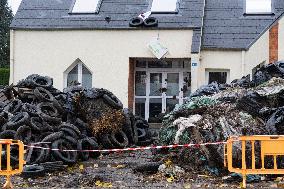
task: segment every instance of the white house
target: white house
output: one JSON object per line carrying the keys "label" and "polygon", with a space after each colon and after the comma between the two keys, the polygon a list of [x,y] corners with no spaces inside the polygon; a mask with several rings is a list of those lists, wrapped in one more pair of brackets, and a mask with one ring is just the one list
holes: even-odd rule
{"label": "white house", "polygon": [[[157,117],[161,113],[169,111],[178,103],[183,103],[185,97],[200,86],[212,81],[229,82],[244,75],[250,74],[260,65],[284,58],[284,20],[282,16],[284,12],[284,0],[259,0],[263,6],[253,6],[253,0],[114,0],[23,0],[11,25],[11,68],[10,83],[15,83],[29,75],[35,73],[53,77],[55,87],[62,89],[76,81],[87,87],[107,88],[120,98],[125,106],[133,109],[135,113],[150,120]],[[148,27],[144,26],[130,27],[129,21],[140,14],[148,11],[152,11],[151,17],[157,18],[158,26]],[[153,55],[148,46],[152,42],[158,42],[167,49],[168,53],[159,60]]]}

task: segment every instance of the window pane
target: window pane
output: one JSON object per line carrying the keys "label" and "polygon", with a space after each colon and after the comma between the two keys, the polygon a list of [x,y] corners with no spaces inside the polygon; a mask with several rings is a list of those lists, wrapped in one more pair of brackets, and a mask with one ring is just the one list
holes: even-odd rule
{"label": "window pane", "polygon": [[137,61],[136,63],[136,67],[139,68],[146,68],[146,61]]}
{"label": "window pane", "polygon": [[68,73],[67,78],[67,86],[72,86],[77,84],[78,82],[78,65],[77,65]]}
{"label": "window pane", "polygon": [[215,81],[220,84],[225,84],[227,81],[227,72],[209,72],[209,84]]}
{"label": "window pane", "polygon": [[184,79],[183,77],[183,97],[188,97],[190,95],[191,91],[191,72],[184,72],[183,75]]}
{"label": "window pane", "polygon": [[160,60],[161,61],[158,60],[154,61],[149,61],[148,63],[148,67],[151,68],[172,68],[172,61],[170,61]]}
{"label": "window pane", "polygon": [[271,4],[271,0],[246,0],[246,12],[249,13],[264,13],[271,12],[272,10]]}
{"label": "window pane", "polygon": [[140,116],[145,119],[145,103],[146,99],[145,98],[141,99],[140,98],[136,98],[135,101],[135,114],[136,116]]}
{"label": "window pane", "polygon": [[138,96],[146,96],[146,72],[144,71],[137,71],[135,75],[135,95]]}
{"label": "window pane", "polygon": [[161,96],[162,94],[162,89],[161,91],[162,85],[162,73],[151,73],[150,76],[150,96]]}
{"label": "window pane", "polygon": [[92,88],[92,75],[90,71],[83,65],[82,66],[82,86],[86,88]]}
{"label": "window pane", "polygon": [[95,12],[97,8],[99,0],[76,0],[75,4],[73,8],[72,13],[82,13]]}
{"label": "window pane", "polygon": [[179,94],[179,73],[168,73],[167,76],[167,96],[178,96]]}
{"label": "window pane", "polygon": [[162,100],[161,98],[153,99],[154,98],[150,99],[149,106],[149,120],[147,120],[151,123],[160,123],[162,120],[162,115],[161,117],[162,109]]}
{"label": "window pane", "polygon": [[177,99],[167,99],[166,112],[167,113],[171,112],[175,107],[176,104],[179,104],[179,100]]}
{"label": "window pane", "polygon": [[175,12],[176,10],[176,8],[177,0],[153,0],[151,11],[154,12]]}

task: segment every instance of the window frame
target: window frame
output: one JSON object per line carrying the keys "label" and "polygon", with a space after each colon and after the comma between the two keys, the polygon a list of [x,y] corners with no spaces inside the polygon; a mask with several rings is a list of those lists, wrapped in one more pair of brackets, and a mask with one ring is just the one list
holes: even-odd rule
{"label": "window frame", "polygon": [[83,79],[83,65],[91,74],[91,86],[93,86],[93,72],[79,59],[77,59],[73,64],[64,71],[64,88],[68,87],[68,82],[67,84],[68,76],[68,75],[72,69],[74,69],[78,64],[78,75],[77,79],[78,83],[80,83],[79,87],[80,86],[82,86],[83,82],[82,83]]}
{"label": "window frame", "polygon": [[90,12],[86,11],[87,12],[73,12],[74,7],[77,0],[73,0],[73,1],[69,10],[68,14],[73,15],[89,14],[99,14],[99,13],[103,0],[98,0],[98,2],[95,10]]}
{"label": "window frame", "polygon": [[271,11],[269,12],[247,12],[247,1],[249,0],[243,0],[243,7],[244,7],[243,11],[243,15],[246,16],[251,16],[249,15],[254,16],[264,16],[271,15],[275,15],[274,10],[275,12],[274,5],[274,0],[270,0],[271,2]]}
{"label": "window frame", "polygon": [[175,11],[152,11],[152,5],[154,0],[150,0],[150,4],[148,10],[149,11],[151,11],[151,14],[177,14],[179,13],[180,5],[180,4],[182,0],[176,0],[176,7]]}
{"label": "window frame", "polygon": [[230,69],[218,69],[210,68],[206,68],[205,71],[205,78],[206,84],[210,84],[209,81],[209,73],[212,72],[226,72],[227,74],[226,83],[230,83]]}

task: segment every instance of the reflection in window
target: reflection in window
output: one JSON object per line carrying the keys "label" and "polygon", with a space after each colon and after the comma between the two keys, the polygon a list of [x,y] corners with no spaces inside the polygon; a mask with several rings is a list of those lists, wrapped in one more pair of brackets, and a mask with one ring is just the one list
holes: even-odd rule
{"label": "reflection in window", "polygon": [[138,96],[146,96],[146,72],[144,71],[136,71],[135,78],[135,95]]}
{"label": "reflection in window", "polygon": [[220,84],[225,84],[227,81],[227,72],[209,72],[209,84],[213,82],[216,82]]}
{"label": "reflection in window", "polygon": [[146,99],[144,98],[136,98],[135,101],[135,114],[136,116],[140,116],[145,119],[145,103]]}
{"label": "reflection in window", "polygon": [[92,88],[92,74],[85,66],[82,62],[78,62],[68,73],[67,71],[67,87],[71,86],[80,85],[86,88]]}

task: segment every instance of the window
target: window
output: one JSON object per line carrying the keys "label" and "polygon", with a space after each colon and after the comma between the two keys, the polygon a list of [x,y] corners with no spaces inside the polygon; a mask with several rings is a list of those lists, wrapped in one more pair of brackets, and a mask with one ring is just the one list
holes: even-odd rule
{"label": "window", "polygon": [[229,82],[229,75],[230,71],[229,70],[215,69],[206,69],[206,80],[208,83],[209,84],[213,82],[216,82],[220,84],[224,84]]}
{"label": "window", "polygon": [[76,85],[80,85],[87,88],[92,88],[92,74],[81,61],[78,60],[75,66],[71,67],[72,68],[67,69],[66,74],[67,78],[66,79],[67,87]]}
{"label": "window", "polygon": [[272,0],[246,0],[246,13],[248,14],[271,13],[272,11]]}
{"label": "window", "polygon": [[72,13],[94,13],[98,12],[98,11],[100,0],[76,0],[74,5],[73,8]]}
{"label": "window", "polygon": [[151,12],[164,13],[173,13],[177,11],[177,1],[179,0],[153,0],[152,3]]}

